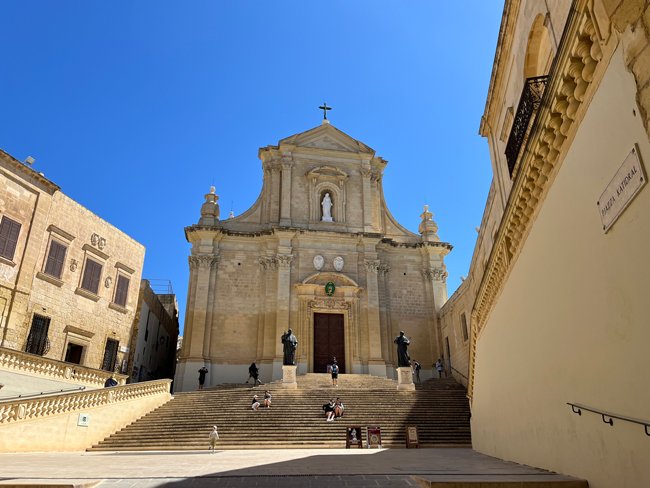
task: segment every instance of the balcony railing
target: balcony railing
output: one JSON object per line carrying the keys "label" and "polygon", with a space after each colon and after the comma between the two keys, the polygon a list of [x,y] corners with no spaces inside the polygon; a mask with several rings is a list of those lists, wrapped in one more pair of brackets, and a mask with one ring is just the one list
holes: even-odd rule
{"label": "balcony railing", "polygon": [[524,86],[513,122],[509,138],[506,147],[505,153],[510,175],[512,177],[521,148],[525,141],[532,118],[536,113],[540,105],[548,77],[546,76],[539,76],[527,79]]}

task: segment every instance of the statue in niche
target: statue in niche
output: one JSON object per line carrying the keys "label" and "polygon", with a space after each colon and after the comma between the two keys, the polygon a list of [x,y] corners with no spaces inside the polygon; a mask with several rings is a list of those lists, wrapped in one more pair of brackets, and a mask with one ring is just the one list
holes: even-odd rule
{"label": "statue in niche", "polygon": [[329,192],[325,194],[325,195],[321,203],[322,209],[322,222],[334,222],[331,214],[332,202]]}
{"label": "statue in niche", "polygon": [[397,344],[397,351],[398,367],[410,367],[410,357],[408,353],[408,345],[410,344],[410,340],[406,337],[404,331],[400,331],[400,335],[394,339],[394,343]]}
{"label": "statue in niche", "polygon": [[283,345],[283,350],[284,354],[283,361],[283,365],[295,365],[295,354],[298,342],[296,336],[293,334],[292,329],[288,329],[288,331],[281,336],[281,342]]}

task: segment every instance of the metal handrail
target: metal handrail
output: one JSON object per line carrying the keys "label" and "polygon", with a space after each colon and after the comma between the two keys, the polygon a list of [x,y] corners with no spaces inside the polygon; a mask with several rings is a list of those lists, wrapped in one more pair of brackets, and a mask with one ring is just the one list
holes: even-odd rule
{"label": "metal handrail", "polygon": [[466,377],[463,373],[462,373],[453,367],[450,368],[466,380],[468,381],[467,375]]}
{"label": "metal handrail", "polygon": [[0,402],[14,400],[24,398],[24,399],[36,397],[61,393],[73,392],[82,391],[86,389],[85,385],[80,387],[67,389],[56,390],[46,391],[38,393],[28,394],[23,394],[15,396],[9,397],[1,397]]}
{"label": "metal handrail", "polygon": [[641,425],[643,425],[647,436],[650,436],[650,421],[643,420],[625,416],[611,413],[606,411],[599,410],[595,408],[576,403],[567,402],[567,405],[571,406],[573,412],[581,416],[583,410],[589,411],[601,415],[603,422],[613,427],[613,419],[617,419]]}

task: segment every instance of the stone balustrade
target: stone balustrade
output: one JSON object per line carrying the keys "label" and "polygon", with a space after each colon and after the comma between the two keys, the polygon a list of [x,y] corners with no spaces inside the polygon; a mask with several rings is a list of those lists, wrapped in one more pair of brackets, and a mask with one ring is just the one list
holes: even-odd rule
{"label": "stone balustrade", "polygon": [[[46,378],[74,383],[94,387],[103,387],[106,379],[110,377],[112,373],[108,371],[99,370],[48,358],[11,349],[0,347],[0,369],[5,369],[29,375],[38,375]],[[128,375],[114,374],[115,378],[120,386],[125,384]]]}
{"label": "stone balustrade", "polygon": [[54,415],[65,414],[77,411],[128,401],[144,397],[170,393],[171,379],[158,380],[113,387],[32,399],[18,399],[4,402],[0,402],[0,426],[20,421],[32,420]]}

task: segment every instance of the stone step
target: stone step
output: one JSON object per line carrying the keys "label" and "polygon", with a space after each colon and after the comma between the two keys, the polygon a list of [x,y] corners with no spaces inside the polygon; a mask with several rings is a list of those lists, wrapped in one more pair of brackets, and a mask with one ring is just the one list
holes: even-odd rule
{"label": "stone step", "polygon": [[[299,388],[295,390],[284,389],[279,382],[253,388],[247,385],[226,385],[221,388],[179,393],[169,402],[96,445],[92,450],[182,450],[205,449],[211,425],[218,425],[220,434],[219,448],[265,448],[318,447],[339,448],[345,446],[345,426],[381,426],[383,446],[404,446],[406,425],[417,425],[421,445],[469,445],[471,441],[469,422],[470,411],[464,389],[452,380],[433,380],[425,382],[414,391],[397,391],[396,381],[362,375],[340,375],[340,387],[333,388],[328,374],[309,374],[298,377]],[[345,416],[333,422],[325,422],[322,405],[339,395],[346,406]],[[272,392],[274,407],[254,412],[249,408],[252,397],[255,393],[262,399],[265,388]]]}

